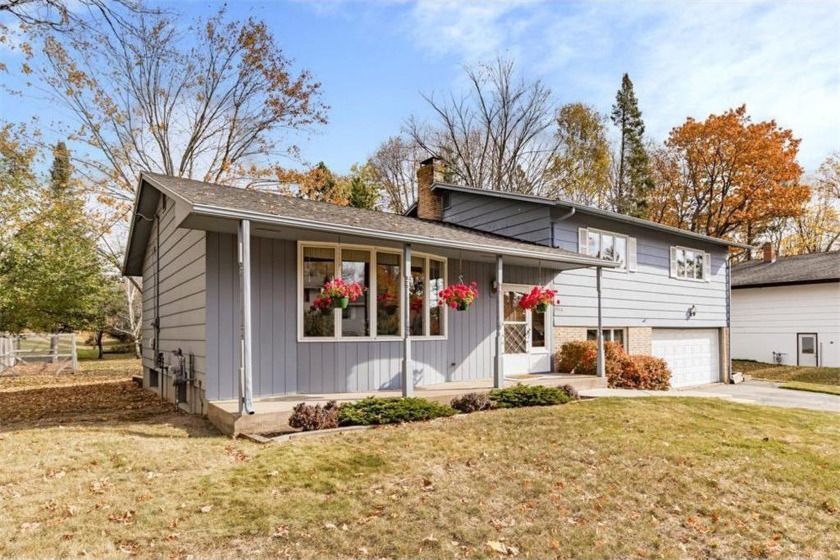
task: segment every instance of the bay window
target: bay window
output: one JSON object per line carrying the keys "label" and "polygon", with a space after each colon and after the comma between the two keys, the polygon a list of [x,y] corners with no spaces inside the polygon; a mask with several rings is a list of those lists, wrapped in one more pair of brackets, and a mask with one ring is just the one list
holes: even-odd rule
{"label": "bay window", "polygon": [[[403,322],[404,304],[409,306],[409,332],[412,337],[445,337],[445,309],[438,305],[438,292],[444,288],[446,263],[444,259],[415,253],[411,260],[411,280],[406,287],[403,283],[402,254],[396,250],[322,243],[300,243],[300,340],[339,340],[400,338],[404,335]],[[362,295],[344,308],[332,307],[332,302],[319,297],[324,284],[337,276],[347,283],[358,283],[362,289]]]}

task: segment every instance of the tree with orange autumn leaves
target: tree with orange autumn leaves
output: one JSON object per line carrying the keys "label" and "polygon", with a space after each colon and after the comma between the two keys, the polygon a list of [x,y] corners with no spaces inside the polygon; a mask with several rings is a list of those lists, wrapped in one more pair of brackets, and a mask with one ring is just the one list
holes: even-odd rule
{"label": "tree with orange autumn leaves", "polygon": [[753,243],[761,236],[774,218],[799,216],[810,197],[810,188],[799,183],[803,170],[796,160],[800,140],[794,137],[792,131],[779,127],[775,121],[753,122],[747,113],[745,105],[718,115],[711,115],[703,122],[688,118],[684,124],[673,129],[664,145],[653,153],[652,169],[656,183],[649,219],[707,235]]}

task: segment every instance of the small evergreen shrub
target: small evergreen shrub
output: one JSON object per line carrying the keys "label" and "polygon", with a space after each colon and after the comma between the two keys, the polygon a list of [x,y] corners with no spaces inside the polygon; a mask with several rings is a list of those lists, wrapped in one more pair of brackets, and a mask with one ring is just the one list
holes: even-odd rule
{"label": "small evergreen shrub", "polygon": [[495,402],[490,399],[487,394],[473,392],[454,398],[449,405],[454,409],[462,413],[469,413],[491,409],[495,407]]}
{"label": "small evergreen shrub", "polygon": [[579,400],[580,396],[576,388],[571,385],[566,384],[562,386],[561,385],[560,390],[562,391],[572,400]]}
{"label": "small evergreen shrub", "polygon": [[339,408],[336,401],[328,401],[323,407],[320,405],[310,405],[304,402],[297,404],[294,408],[288,422],[291,427],[297,429],[304,431],[311,431],[325,429],[329,429],[338,427]]}
{"label": "small evergreen shrub", "polygon": [[671,372],[666,362],[660,358],[644,355],[629,355],[625,361],[625,366],[621,373],[609,379],[610,386],[627,388],[653,390],[666,390],[670,388]]}
{"label": "small evergreen shrub", "polygon": [[501,389],[495,389],[489,393],[489,398],[496,403],[496,406],[500,408],[511,408],[537,406],[546,406],[564,404],[572,400],[562,389],[554,387],[548,387],[540,385],[524,385],[520,383],[513,387]]}
{"label": "small evergreen shrub", "polygon": [[390,398],[368,397],[355,403],[346,403],[341,405],[338,415],[338,422],[340,426],[389,424],[430,420],[435,418],[451,416],[457,413],[453,408],[431,401],[416,397],[402,398]]}

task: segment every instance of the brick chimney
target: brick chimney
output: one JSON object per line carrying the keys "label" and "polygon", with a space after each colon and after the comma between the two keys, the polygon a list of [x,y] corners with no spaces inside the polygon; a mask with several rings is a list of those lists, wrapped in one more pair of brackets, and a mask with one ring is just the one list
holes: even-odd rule
{"label": "brick chimney", "polygon": [[417,202],[417,216],[422,219],[441,221],[443,216],[443,204],[441,195],[431,191],[433,183],[442,181],[443,175],[443,169],[442,164],[438,158],[431,157],[421,162],[417,174],[418,197]]}
{"label": "brick chimney", "polygon": [[776,251],[774,245],[768,242],[762,246],[763,252],[763,261],[766,263],[772,263],[776,261]]}

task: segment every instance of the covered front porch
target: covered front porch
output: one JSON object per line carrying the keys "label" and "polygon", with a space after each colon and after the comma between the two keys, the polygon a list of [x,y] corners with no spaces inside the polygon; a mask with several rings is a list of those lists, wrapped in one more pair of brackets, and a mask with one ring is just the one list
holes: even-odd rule
{"label": "covered front porch", "polygon": [[[442,236],[398,240],[378,232],[317,230],[244,220],[192,222],[186,223],[207,226],[208,233],[208,344],[212,349],[208,358],[208,402],[237,400],[239,414],[248,415],[257,412],[255,402],[287,395],[298,401],[310,394],[374,394],[380,391],[412,397],[418,387],[463,383],[503,387],[506,375],[551,371],[553,316],[551,310],[542,318],[541,351],[538,368],[519,367],[523,360],[511,360],[511,352],[523,350],[505,335],[531,331],[511,324],[512,290],[529,286],[549,286],[560,271],[591,266],[599,271],[612,264],[540,245],[481,235],[482,246]],[[334,276],[363,282],[366,295],[348,309],[315,312],[313,303],[322,284]],[[467,311],[458,311],[437,305],[437,292],[442,286],[475,281],[481,295]],[[463,234],[461,229],[434,225],[445,234]],[[388,317],[382,315],[382,300],[393,298]],[[235,235],[227,233],[235,225]],[[218,360],[211,354],[218,349]]]}
{"label": "covered front porch", "polygon": [[[209,403],[208,418],[217,428],[229,435],[250,434],[281,433],[294,431],[287,423],[295,405],[301,402],[315,405],[324,404],[329,401],[346,402],[354,402],[370,396],[383,397],[399,397],[404,395],[401,389],[387,389],[375,391],[285,395],[273,397],[260,398],[253,400],[254,414],[246,415],[240,414],[240,403],[236,399]],[[487,392],[494,388],[494,380],[490,378],[476,380],[447,382],[414,386],[414,396],[446,404],[458,396],[473,392]],[[504,378],[502,386],[509,387],[517,384],[554,386],[570,385],[579,391],[606,387],[606,379],[602,377],[581,375],[544,373],[546,374],[518,375]]]}

